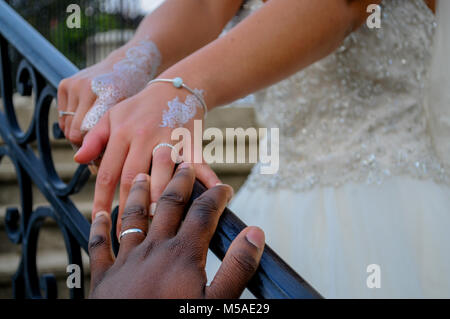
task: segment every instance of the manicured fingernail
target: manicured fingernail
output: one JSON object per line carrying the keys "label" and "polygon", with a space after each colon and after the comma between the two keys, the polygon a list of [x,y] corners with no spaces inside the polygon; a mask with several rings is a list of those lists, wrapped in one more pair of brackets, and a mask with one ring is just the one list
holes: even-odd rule
{"label": "manicured fingernail", "polygon": [[105,211],[100,211],[96,213],[94,219],[97,219],[102,216],[108,216],[108,213]]}
{"label": "manicured fingernail", "polygon": [[153,216],[155,215],[157,203],[156,202],[152,202],[154,203],[151,203],[150,208],[150,215]]}
{"label": "manicured fingernail", "polygon": [[231,194],[228,201],[230,201],[234,195],[234,190],[230,185],[221,183],[222,182],[218,182],[217,184],[216,182],[216,186],[224,186],[228,187],[231,191]]}
{"label": "manicured fingernail", "polygon": [[79,149],[78,150],[75,154],[74,153],[73,159],[76,160],[76,158],[80,152],[81,148]]}
{"label": "manicured fingernail", "polygon": [[265,237],[263,231],[257,228],[253,228],[249,230],[246,235],[246,239],[252,244],[259,249],[261,249],[264,247],[265,241]]}
{"label": "manicured fingernail", "polygon": [[98,167],[94,164],[90,164],[89,163],[88,168],[92,175],[95,175],[93,176],[97,175],[98,171]]}
{"label": "manicured fingernail", "polygon": [[190,169],[192,168],[192,164],[187,162],[182,162],[184,163],[181,163],[179,167],[181,168],[179,169],[183,169],[187,168],[185,169]]}
{"label": "manicured fingernail", "polygon": [[140,173],[135,177],[134,182],[139,182],[148,181],[148,175],[144,173]]}

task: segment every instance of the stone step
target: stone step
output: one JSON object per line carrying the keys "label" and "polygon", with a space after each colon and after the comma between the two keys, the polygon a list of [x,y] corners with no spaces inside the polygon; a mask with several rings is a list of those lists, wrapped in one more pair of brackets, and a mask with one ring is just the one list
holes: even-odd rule
{"label": "stone step", "polygon": [[[65,282],[67,278],[66,268],[68,264],[68,259],[62,235],[54,222],[46,221],[42,227],[39,234],[36,258],[38,273],[40,275],[49,273],[55,275],[58,285],[59,297],[68,298],[68,290]],[[0,231],[0,298],[5,297],[9,297],[12,295],[11,284],[11,279],[19,265],[21,257],[21,245],[15,245],[8,240],[4,231]],[[89,270],[89,259],[86,253],[82,251],[83,264],[85,271],[85,281],[87,282]],[[84,214],[88,216],[91,213],[84,209]]]}
{"label": "stone step", "polygon": [[[209,112],[205,122],[205,128],[211,127],[224,128],[234,128],[243,127],[241,128],[257,127],[255,113],[252,105],[253,103],[250,98],[249,101],[232,103],[230,105],[214,109]],[[22,130],[26,130],[33,116],[34,110],[34,106],[33,97],[24,97],[14,93],[13,99],[15,108],[16,117]],[[56,103],[53,101],[49,113],[49,126],[58,121]],[[51,133],[49,138],[53,139]],[[0,106],[2,104],[0,98]]]}
{"label": "stone step", "polygon": [[[76,205],[81,214],[89,220],[90,220],[91,216],[92,203],[91,202],[87,202],[79,201],[81,202],[76,202]],[[13,203],[8,205],[0,206],[0,230],[4,230],[5,222],[6,211],[8,207],[14,207]],[[47,203],[42,202],[34,205],[33,204],[33,209],[44,206],[49,206],[49,204]],[[56,222],[52,221],[54,220],[49,219],[45,224],[49,225],[56,226]],[[119,204],[117,200],[116,199],[113,203],[113,207],[114,207]],[[1,247],[1,243],[0,246]],[[1,252],[1,248],[0,249]]]}
{"label": "stone step", "polygon": [[[247,164],[217,164],[218,168],[214,164],[212,168],[223,182],[232,186],[236,193],[242,185],[251,169],[251,165]],[[3,229],[5,212],[7,207],[20,207],[20,191],[15,179],[15,177],[12,172],[11,181],[8,183],[4,183],[4,179],[0,179],[0,230]],[[90,214],[92,208],[92,204],[95,186],[95,178],[93,175],[88,182],[79,193],[75,194],[70,197],[75,204],[81,211],[86,213],[86,216]],[[49,205],[44,196],[42,195],[37,187],[33,185],[33,197],[34,207]],[[114,206],[118,204],[118,192],[116,191]]]}
{"label": "stone step", "polygon": [[[38,273],[41,274],[51,273],[60,278],[66,278],[67,276],[66,268],[68,264],[68,258],[64,249],[51,251],[50,250],[37,252],[37,265]],[[11,284],[11,277],[17,270],[20,260],[20,254],[14,253],[4,253],[0,255],[2,260],[0,264],[0,286]],[[89,270],[89,257],[83,250],[82,257],[84,270]]]}
{"label": "stone step", "polygon": [[[66,299],[69,298],[69,290],[67,287],[66,281],[69,274],[65,271],[68,264],[68,260],[64,252],[56,251],[48,251],[46,252],[39,252],[37,256],[37,263],[38,275],[41,276],[45,274],[52,274],[55,276],[57,283],[58,298]],[[11,279],[17,270],[20,260],[20,255],[12,253],[0,255],[1,262],[0,265],[0,298],[12,298],[13,294],[12,290]],[[85,296],[87,296],[89,292],[89,257],[83,251],[82,255],[84,274],[84,288]]]}
{"label": "stone step", "polygon": [[[39,247],[40,251],[45,251],[46,253],[53,252],[53,253],[60,252],[64,253],[65,251],[63,238],[59,228],[54,220],[47,218],[41,227],[39,235]],[[4,225],[5,211],[3,206],[0,211],[0,217],[1,221],[0,228],[0,260],[5,260],[3,255],[11,253],[20,254],[20,246],[12,243],[7,237]],[[91,203],[78,203],[77,206],[82,214],[90,221],[91,217]]]}
{"label": "stone step", "polygon": [[[214,163],[210,165],[213,170],[218,174],[227,176],[232,175],[239,175],[248,174],[249,170],[253,167],[254,163]],[[0,185],[4,186],[17,183],[17,177],[15,167],[12,163],[9,158],[5,157],[0,164]],[[78,167],[78,164],[74,162],[65,161],[63,162],[58,162],[55,164],[55,168],[58,174],[63,181],[68,182],[72,177],[74,173]],[[95,175],[89,180],[91,181],[95,181]]]}
{"label": "stone step", "polygon": [[[0,206],[17,205],[20,203],[20,190],[17,184],[16,176],[12,164],[9,168],[7,165],[1,165],[0,174]],[[251,169],[252,165],[250,164],[213,164],[212,168],[223,182],[229,184],[237,191],[244,182]],[[95,176],[91,176],[89,180],[80,192],[70,197],[75,203],[92,202],[95,186]],[[57,164],[58,171],[66,182],[72,177],[74,171],[70,164]],[[44,197],[39,191],[37,187],[33,185],[33,202],[46,205],[46,201]]]}
{"label": "stone step", "polygon": [[[69,180],[73,175],[73,174],[78,167],[78,165],[73,159],[75,152],[66,141],[52,141],[52,156],[56,171],[63,180]],[[246,157],[246,163],[225,163],[225,158],[223,158],[224,163],[212,163],[211,166],[219,173],[230,175],[235,170],[238,175],[244,170],[254,165],[248,162],[248,155],[250,147],[252,147],[257,150],[257,143],[251,143],[247,141],[245,145],[246,149],[245,153]],[[0,183],[16,182],[16,177],[15,168],[11,160],[6,155],[0,163]],[[226,142],[224,141],[223,151],[224,155],[232,151],[236,157],[235,145],[226,145]],[[39,156],[37,149],[34,144],[32,148],[36,155]],[[205,142],[206,145],[209,142]]]}

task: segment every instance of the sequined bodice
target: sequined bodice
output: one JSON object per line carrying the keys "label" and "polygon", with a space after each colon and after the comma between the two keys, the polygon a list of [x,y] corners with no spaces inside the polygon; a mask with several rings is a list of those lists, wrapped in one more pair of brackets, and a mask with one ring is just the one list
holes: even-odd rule
{"label": "sequined bodice", "polygon": [[[419,178],[429,178],[448,183],[449,179],[444,165],[435,158],[427,128],[423,104],[424,85],[430,58],[430,52],[435,24],[435,17],[422,0],[390,0],[382,3],[381,29],[369,29],[365,24],[345,39],[340,47],[332,54],[290,77],[256,94],[256,111],[261,127],[280,127],[280,168],[276,175],[261,175],[257,164],[247,183],[251,185],[274,187],[288,187],[297,190],[306,190],[318,185],[338,185],[351,180],[377,184],[392,175],[407,175]],[[244,16],[263,5],[262,0],[249,0],[240,15]]]}

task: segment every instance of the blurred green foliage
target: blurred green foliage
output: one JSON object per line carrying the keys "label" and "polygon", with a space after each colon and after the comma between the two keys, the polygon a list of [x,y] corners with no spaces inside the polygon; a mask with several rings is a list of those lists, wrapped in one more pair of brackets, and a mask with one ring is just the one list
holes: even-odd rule
{"label": "blurred green foliage", "polygon": [[84,67],[86,62],[87,38],[94,35],[99,32],[105,32],[109,30],[121,29],[122,25],[119,15],[114,15],[102,12],[99,12],[91,16],[86,16],[85,12],[81,12],[81,28],[75,28],[71,29],[67,28],[65,19],[59,20],[55,26],[51,28],[48,38],[66,57],[79,67]]}
{"label": "blurred green foliage", "polygon": [[[99,33],[114,30],[135,29],[143,16],[130,17],[128,8],[138,5],[138,1],[134,0],[9,0],[10,5],[70,60],[76,65],[81,68],[86,67],[87,48],[87,39]],[[67,19],[71,13],[66,12],[66,8],[71,4],[77,4],[80,6],[81,28],[68,28],[66,24]],[[112,9],[107,10],[106,7],[107,2],[115,4]],[[95,50],[95,46],[89,49]],[[95,52],[91,53],[95,56]]]}

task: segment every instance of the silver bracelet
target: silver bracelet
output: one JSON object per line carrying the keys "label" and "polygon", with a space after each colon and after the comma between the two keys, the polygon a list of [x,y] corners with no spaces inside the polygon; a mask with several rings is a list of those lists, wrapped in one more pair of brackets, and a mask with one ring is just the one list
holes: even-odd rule
{"label": "silver bracelet", "polygon": [[192,94],[198,99],[202,106],[204,111],[204,116],[202,117],[206,118],[206,117],[208,110],[206,103],[201,95],[197,92],[186,85],[181,77],[175,77],[177,78],[169,79],[159,79],[161,78],[154,79],[148,82],[147,85],[148,86],[153,83],[160,82],[172,83],[175,88],[183,88],[187,90]]}

